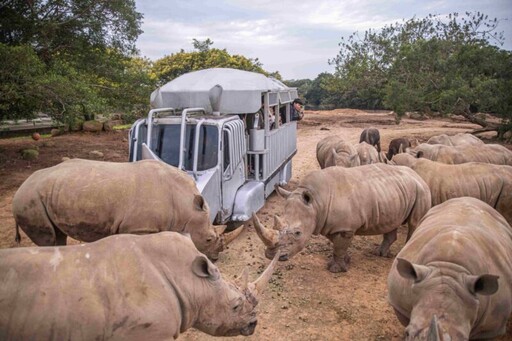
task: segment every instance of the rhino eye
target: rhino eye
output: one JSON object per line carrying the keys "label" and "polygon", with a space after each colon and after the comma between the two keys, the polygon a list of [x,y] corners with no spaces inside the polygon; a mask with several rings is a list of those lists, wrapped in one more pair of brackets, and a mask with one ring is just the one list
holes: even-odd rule
{"label": "rhino eye", "polygon": [[303,192],[302,197],[303,201],[308,205],[311,203],[312,199],[311,195],[309,193],[305,192]]}
{"label": "rhino eye", "polygon": [[294,234],[294,236],[298,238],[301,237],[302,233],[301,231],[295,231]]}
{"label": "rhino eye", "polygon": [[210,243],[213,239],[212,237],[208,237],[206,240],[206,242]]}
{"label": "rhino eye", "polygon": [[237,312],[240,311],[240,310],[242,306],[242,304],[240,303],[238,304],[233,307],[233,311]]}

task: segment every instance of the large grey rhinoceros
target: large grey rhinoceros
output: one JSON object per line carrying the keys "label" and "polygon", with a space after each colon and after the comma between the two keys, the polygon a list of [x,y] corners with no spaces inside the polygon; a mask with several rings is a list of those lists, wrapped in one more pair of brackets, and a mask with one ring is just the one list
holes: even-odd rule
{"label": "large grey rhinoceros", "polygon": [[512,224],[512,166],[473,162],[452,165],[436,162],[423,158],[414,158],[411,154],[402,153],[394,156],[391,162],[400,165],[412,168],[426,182],[430,189],[432,200],[432,207],[453,198],[467,196],[479,199],[487,203],[505,217],[509,224]]}
{"label": "large grey rhinoceros", "polygon": [[388,256],[390,247],[397,237],[397,228],[407,222],[409,227],[408,238],[411,235],[419,221],[431,206],[431,198],[428,185],[410,168],[383,164],[373,164],[353,168],[333,167],[311,172],[301,181],[296,191],[290,192],[278,187],[276,191],[286,198],[283,218],[275,217],[275,229],[267,229],[261,225],[256,215],[252,215],[255,228],[260,238],[267,247],[266,256],[271,259],[279,249],[281,253],[280,260],[287,260],[303,249],[311,235],[324,235],[333,242],[333,258],[327,266],[331,272],[347,271],[349,258],[347,250],[354,235],[371,235],[384,234],[384,239],[377,251],[377,255]]}
{"label": "large grey rhinoceros", "polygon": [[512,311],[512,228],[498,212],[485,203],[475,198],[465,197],[449,200],[431,209],[424,218],[408,242],[399,253],[393,264],[388,277],[388,289],[389,301],[401,323],[406,326],[405,335],[407,340],[451,340],[490,339],[505,333],[506,325]]}
{"label": "large grey rhinoceros", "polygon": [[[193,180],[183,171],[159,161],[147,160],[131,163],[122,163],[72,159],[52,167],[36,171],[23,183],[13,197],[12,208],[16,223],[37,246],[65,245],[67,236],[86,242],[91,242],[110,235],[123,233],[144,234],[166,231],[189,233],[198,249],[213,259],[224,249],[225,245],[235,238],[239,231],[234,231],[229,234],[221,234],[223,228],[215,228],[210,223],[208,205],[198,191]],[[19,243],[20,237],[18,231],[16,238]]]}
{"label": "large grey rhinoceros", "polygon": [[469,144],[454,146],[450,146],[439,144],[431,144],[423,143],[413,148],[408,148],[406,152],[418,158],[423,157],[435,161],[448,164],[458,164],[470,162],[482,162],[501,165],[507,165],[512,166],[512,151],[502,145],[496,144],[483,144],[481,145]]}
{"label": "large grey rhinoceros", "polygon": [[446,134],[442,134],[431,137],[426,143],[429,144],[439,144],[451,146],[470,145],[482,145],[485,143],[481,139],[471,134],[467,133],[458,133],[458,134],[450,136]]}
{"label": "large grey rhinoceros", "polygon": [[214,336],[252,335],[257,323],[256,307],[258,294],[262,291],[273,272],[277,258],[254,283],[248,283],[246,278],[235,285],[223,279],[217,267],[197,250],[189,237],[175,232],[163,232],[149,235],[114,235],[89,244],[54,247],[29,247],[0,250],[0,340],[168,340],[177,338],[179,334],[192,327]]}
{"label": "large grey rhinoceros", "polygon": [[317,144],[316,151],[317,161],[322,169],[333,166],[352,167],[359,166],[360,164],[359,156],[354,146],[335,135],[330,135],[320,140]]}

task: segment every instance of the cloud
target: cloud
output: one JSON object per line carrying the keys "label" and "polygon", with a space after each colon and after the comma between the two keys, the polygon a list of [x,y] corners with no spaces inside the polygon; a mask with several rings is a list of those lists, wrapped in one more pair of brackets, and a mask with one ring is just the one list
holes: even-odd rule
{"label": "cloud", "polygon": [[492,17],[504,18],[509,17],[508,21],[501,22],[499,29],[506,32],[510,50],[512,35],[512,18],[510,0],[438,0],[432,1],[406,0],[325,0],[307,1],[285,0],[219,0],[208,2],[193,0],[158,0],[148,1],[136,0],[138,10],[144,13],[143,33],[139,38],[137,45],[142,54],[154,60],[181,50],[192,51],[192,39],[204,40],[209,37],[214,43],[213,47],[225,49],[231,54],[240,54],[250,58],[257,58],[262,62],[265,69],[271,71],[280,71],[285,79],[314,78],[321,72],[333,69],[326,61],[335,57],[339,50],[338,44],[342,37],[346,37],[356,31],[362,33],[369,29],[378,30],[387,25],[414,17],[421,18],[430,13],[443,16],[448,13],[457,12],[476,11],[481,8]]}

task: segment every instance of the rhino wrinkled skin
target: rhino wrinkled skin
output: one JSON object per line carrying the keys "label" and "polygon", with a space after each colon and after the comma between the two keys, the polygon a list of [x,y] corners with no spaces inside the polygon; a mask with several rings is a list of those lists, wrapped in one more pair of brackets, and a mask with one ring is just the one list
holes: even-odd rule
{"label": "rhino wrinkled skin", "polygon": [[127,234],[111,236],[92,243],[70,246],[48,247],[29,247],[0,250],[0,340],[167,340],[177,338],[179,334],[192,327],[214,336],[249,335],[253,333],[257,322],[256,306],[258,293],[262,290],[277,263],[277,259],[272,263],[256,282],[239,286],[224,280],[216,266],[197,250],[189,237],[175,232],[163,232],[144,236]]}
{"label": "rhino wrinkled skin", "polygon": [[506,218],[509,224],[512,224],[512,166],[473,162],[453,165],[436,162],[422,158],[418,159],[408,154],[400,154],[393,157],[392,161],[398,165],[406,166],[412,169],[426,182],[430,189],[432,200],[432,207],[450,199],[465,196],[476,198],[485,202],[495,209]]}
{"label": "rhino wrinkled skin", "polygon": [[408,242],[398,254],[393,264],[388,277],[388,299],[401,323],[406,327],[405,334],[406,340],[460,340],[493,338],[505,333],[506,325],[512,311],[512,228],[498,212],[485,203],[475,198],[464,197],[449,200],[431,209],[424,218]]}
{"label": "rhino wrinkled skin", "polygon": [[72,159],[55,166],[34,172],[20,187],[13,197],[12,206],[13,214],[17,224],[37,246],[65,245],[67,236],[86,242],[92,242],[110,235],[123,233],[144,234],[166,231],[189,233],[200,251],[215,259],[223,247],[221,238],[210,223],[208,205],[198,191],[193,181],[185,172],[159,161],[147,160],[131,163],[122,163]]}
{"label": "rhino wrinkled skin", "polygon": [[275,216],[275,225],[273,230],[262,227],[256,215],[253,216],[254,225],[259,236],[267,247],[265,256],[272,258],[278,249],[281,253],[281,260],[287,260],[302,250],[312,234],[327,236],[333,243],[333,258],[327,266],[331,272],[347,271],[349,259],[347,250],[354,235],[371,235],[384,234],[383,242],[376,252],[382,256],[389,256],[389,248],[396,239],[397,227],[408,222],[410,236],[419,221],[432,205],[429,188],[421,178],[409,168],[378,163],[353,168],[333,167],[310,172],[292,193],[277,187],[278,193],[286,197],[283,217]]}
{"label": "rhino wrinkled skin", "polygon": [[423,143],[415,147],[407,149],[407,153],[419,158],[420,157],[426,158],[430,160],[448,164],[458,164],[470,162],[481,162],[502,165],[507,165],[512,166],[512,151],[503,146],[496,144],[490,144],[476,145],[468,144],[457,146],[450,146],[439,144],[431,144]]}
{"label": "rhino wrinkled skin", "polygon": [[321,169],[334,166],[349,167],[360,166],[359,156],[354,146],[335,135],[331,135],[324,138],[317,143],[316,152],[317,160]]}
{"label": "rhino wrinkled skin", "polygon": [[472,145],[482,145],[485,143],[480,139],[472,134],[464,133],[458,133],[458,134],[450,136],[446,134],[442,134],[431,137],[426,143],[429,144],[440,144],[449,146]]}

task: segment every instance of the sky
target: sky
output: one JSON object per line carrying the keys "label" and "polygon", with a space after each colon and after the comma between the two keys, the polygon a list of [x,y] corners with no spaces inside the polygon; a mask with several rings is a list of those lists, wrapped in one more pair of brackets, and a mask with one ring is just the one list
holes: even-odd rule
{"label": "sky", "polygon": [[316,0],[312,1],[288,0],[136,0],[137,11],[143,14],[142,34],[138,38],[137,47],[142,55],[154,60],[176,53],[182,49],[188,52],[193,51],[192,40],[196,39],[202,41],[208,38],[214,42],[213,48],[226,49],[231,55],[238,54],[253,59],[258,58],[264,70],[271,72],[278,71],[285,80],[309,78],[313,79],[323,72],[334,72],[334,67],[327,62],[337,56],[341,39],[355,32],[362,34],[369,29],[378,31],[385,26],[415,17],[419,19],[431,14],[444,16],[450,13],[480,12],[499,20],[498,31],[504,31],[505,43],[501,48],[512,51],[512,0],[341,0]]}

